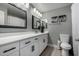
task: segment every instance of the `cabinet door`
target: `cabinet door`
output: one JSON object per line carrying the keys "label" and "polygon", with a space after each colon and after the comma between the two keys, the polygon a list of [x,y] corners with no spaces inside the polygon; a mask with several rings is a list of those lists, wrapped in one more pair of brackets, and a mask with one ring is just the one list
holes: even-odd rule
{"label": "cabinet door", "polygon": [[19,50],[19,42],[12,42],[14,43],[9,43],[5,45],[1,46],[0,47],[0,54],[1,56],[5,56],[9,55],[14,52],[18,50]]}
{"label": "cabinet door", "polygon": [[48,38],[47,35],[44,35],[43,40],[43,47],[45,48],[46,47],[48,42]]}
{"label": "cabinet door", "polygon": [[43,37],[42,35],[39,42],[40,46],[40,51],[42,54],[42,52],[45,48],[47,45],[48,40],[47,35],[43,35]]}
{"label": "cabinet door", "polygon": [[39,56],[40,54],[40,47],[39,42],[35,42],[33,43],[34,45],[34,52],[31,54],[34,56]]}
{"label": "cabinet door", "polygon": [[39,50],[41,54],[43,50],[44,49],[43,44],[44,46],[43,41],[43,37],[41,37],[39,43]]}
{"label": "cabinet door", "polygon": [[28,46],[21,49],[20,50],[20,55],[23,56],[32,56],[32,52],[34,51],[34,46],[32,44],[28,45]]}
{"label": "cabinet door", "polygon": [[7,56],[19,56],[19,51],[17,51],[13,53]]}

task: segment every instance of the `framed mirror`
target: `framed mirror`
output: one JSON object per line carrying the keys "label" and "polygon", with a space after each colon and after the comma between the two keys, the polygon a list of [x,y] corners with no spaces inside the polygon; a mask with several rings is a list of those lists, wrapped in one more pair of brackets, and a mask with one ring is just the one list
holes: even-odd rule
{"label": "framed mirror", "polygon": [[43,24],[45,29],[47,29],[47,23],[43,21],[42,22]]}
{"label": "framed mirror", "polygon": [[41,25],[41,20],[38,18],[32,15],[32,29],[39,29],[39,28]]}
{"label": "framed mirror", "polygon": [[0,17],[0,27],[3,28],[19,28],[24,29],[22,28],[27,28],[27,11],[23,10],[20,8],[10,3],[4,3],[0,4],[0,14],[2,17],[3,18]]}

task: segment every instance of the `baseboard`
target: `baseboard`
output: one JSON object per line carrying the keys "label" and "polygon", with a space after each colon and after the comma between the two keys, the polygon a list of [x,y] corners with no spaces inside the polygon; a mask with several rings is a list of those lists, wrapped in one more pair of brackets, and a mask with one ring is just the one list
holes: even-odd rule
{"label": "baseboard", "polygon": [[52,47],[57,48],[57,45],[53,44],[48,44],[48,46]]}

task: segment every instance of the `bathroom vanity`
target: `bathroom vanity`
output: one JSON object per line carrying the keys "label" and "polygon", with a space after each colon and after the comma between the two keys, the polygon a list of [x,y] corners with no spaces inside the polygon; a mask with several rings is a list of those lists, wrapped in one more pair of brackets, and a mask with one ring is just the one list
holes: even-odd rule
{"label": "bathroom vanity", "polygon": [[16,35],[14,34],[9,33],[7,34],[0,34],[0,56],[39,56],[43,51],[46,47],[48,42],[48,32],[42,33],[34,33],[30,32],[26,33],[22,32],[23,33],[17,33]]}

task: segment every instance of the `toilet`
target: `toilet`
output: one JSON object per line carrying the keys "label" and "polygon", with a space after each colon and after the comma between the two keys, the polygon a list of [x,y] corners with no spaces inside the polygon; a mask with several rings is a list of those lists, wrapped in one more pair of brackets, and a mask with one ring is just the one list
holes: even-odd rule
{"label": "toilet", "polygon": [[62,56],[69,56],[69,50],[71,49],[71,45],[69,43],[69,35],[67,34],[60,34],[61,45],[62,51]]}

